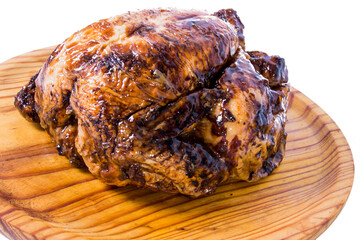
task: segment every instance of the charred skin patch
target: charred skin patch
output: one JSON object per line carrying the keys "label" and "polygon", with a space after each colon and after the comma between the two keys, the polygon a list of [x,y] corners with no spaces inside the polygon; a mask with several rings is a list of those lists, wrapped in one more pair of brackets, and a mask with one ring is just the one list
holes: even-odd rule
{"label": "charred skin patch", "polygon": [[35,108],[36,103],[34,98],[36,89],[35,80],[38,76],[39,72],[38,73],[34,75],[26,85],[19,91],[15,97],[15,101],[14,103],[17,108],[19,111],[28,121],[32,121],[37,123],[41,122]]}
{"label": "charred skin patch", "polygon": [[268,124],[268,119],[266,106],[262,105],[261,104],[256,113],[255,120],[257,124],[258,128],[262,129],[262,128]]}
{"label": "charred skin patch", "polygon": [[270,86],[274,87],[278,86],[283,83],[287,83],[288,81],[288,71],[284,59],[278,56],[270,56],[263,52],[257,51],[249,51],[251,52],[246,52],[249,54],[250,58],[251,59],[249,59],[255,68],[256,71],[258,72],[267,79],[269,80]]}
{"label": "charred skin patch", "polygon": [[153,26],[142,23],[141,23],[131,26],[125,29],[127,37],[129,37],[133,35],[133,34],[137,34],[141,36],[142,36],[148,32],[150,32],[154,30],[154,28]]}

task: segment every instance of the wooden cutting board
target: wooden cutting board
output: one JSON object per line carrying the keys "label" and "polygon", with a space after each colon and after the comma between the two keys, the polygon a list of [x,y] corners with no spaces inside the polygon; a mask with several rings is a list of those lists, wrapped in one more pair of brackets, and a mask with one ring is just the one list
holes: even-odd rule
{"label": "wooden cutting board", "polygon": [[184,196],[151,191],[132,187],[114,188],[102,183],[85,170],[73,167],[66,158],[58,155],[54,144],[46,133],[40,128],[22,118],[13,105],[14,96],[32,75],[36,73],[52,51],[52,47],[31,52],[14,58],[0,64],[0,231],[11,239],[195,239],[315,239],[332,223],[343,207],[351,190],[354,173],[353,159],[349,146],[340,130],[327,114],[308,98],[294,88],[291,93],[287,127],[288,139],[285,158],[280,166],[269,177],[254,183],[239,182],[222,186],[212,195],[197,199],[191,199]]}

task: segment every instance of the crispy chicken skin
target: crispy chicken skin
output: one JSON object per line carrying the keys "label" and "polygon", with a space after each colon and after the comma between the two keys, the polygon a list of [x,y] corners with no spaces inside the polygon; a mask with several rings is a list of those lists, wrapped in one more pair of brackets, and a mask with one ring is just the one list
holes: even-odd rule
{"label": "crispy chicken skin", "polygon": [[51,135],[57,146],[59,153],[69,158],[71,162],[79,166],[86,165],[91,173],[106,183],[119,186],[131,184],[159,191],[176,192],[197,197],[214,191],[217,185],[230,179],[252,181],[257,180],[271,173],[283,158],[286,135],[285,130],[288,89],[287,70],[283,59],[277,56],[269,56],[261,52],[246,52],[243,31],[244,26],[233,9],[221,10],[213,14],[192,10],[158,9],[131,12],[97,22],[75,33],[56,48],[41,69],[22,89],[15,98],[15,105],[26,119],[39,123]]}

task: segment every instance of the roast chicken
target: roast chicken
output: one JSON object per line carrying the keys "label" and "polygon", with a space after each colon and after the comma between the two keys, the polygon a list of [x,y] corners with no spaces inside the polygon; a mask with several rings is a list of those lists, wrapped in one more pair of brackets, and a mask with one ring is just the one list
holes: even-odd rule
{"label": "roast chicken", "polygon": [[229,181],[255,181],[268,175],[276,168],[284,157],[286,137],[285,131],[287,102],[289,91],[287,71],[284,59],[258,51],[246,52],[243,32],[244,26],[234,10],[228,9],[211,14],[194,10],[156,9],[128,13],[96,22],[75,33],[56,48],[39,71],[21,90],[15,98],[15,105],[26,119],[37,122],[50,134],[60,154],[65,156],[77,166],[86,166],[92,174],[107,184],[122,186],[130,184],[155,190],[183,194],[196,197],[213,192],[219,184]]}

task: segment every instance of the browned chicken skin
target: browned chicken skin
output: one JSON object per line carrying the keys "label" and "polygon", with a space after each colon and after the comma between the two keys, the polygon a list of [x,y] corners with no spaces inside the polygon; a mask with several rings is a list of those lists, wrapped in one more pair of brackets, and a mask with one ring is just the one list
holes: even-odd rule
{"label": "browned chicken skin", "polygon": [[285,129],[288,90],[287,71],[283,58],[259,52],[245,52],[243,25],[233,9],[221,10],[211,15],[203,12],[192,10],[181,11],[156,9],[129,13],[97,22],[72,35],[56,48],[42,68],[18,94],[14,103],[27,119],[37,122],[51,135],[57,145],[59,152],[78,165],[85,164],[91,173],[106,183],[119,186],[130,184],[168,192],[179,192],[186,195],[199,196],[213,191],[217,185],[229,179],[253,181],[270,174],[283,158],[286,136]]}

